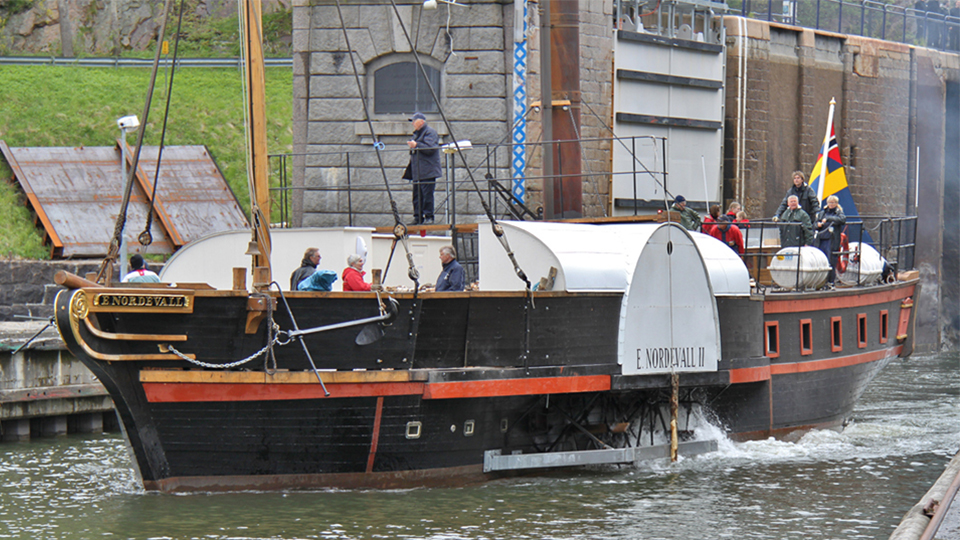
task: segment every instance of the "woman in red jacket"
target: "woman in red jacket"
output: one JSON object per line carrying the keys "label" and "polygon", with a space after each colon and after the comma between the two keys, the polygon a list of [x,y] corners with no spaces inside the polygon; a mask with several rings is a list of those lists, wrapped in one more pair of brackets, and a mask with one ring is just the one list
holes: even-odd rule
{"label": "woman in red jacket", "polygon": [[348,267],[344,269],[342,274],[343,286],[343,291],[371,291],[371,285],[365,282],[363,277],[365,274],[362,269],[365,261],[360,255],[352,254],[347,258]]}

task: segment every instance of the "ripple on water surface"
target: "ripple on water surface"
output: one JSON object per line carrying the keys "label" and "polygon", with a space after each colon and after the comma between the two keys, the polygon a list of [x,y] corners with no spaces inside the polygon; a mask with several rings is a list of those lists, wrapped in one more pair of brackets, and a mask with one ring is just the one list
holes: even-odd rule
{"label": "ripple on water surface", "polygon": [[[849,538],[886,539],[905,511],[921,497],[941,472],[960,441],[960,372],[957,354],[892,362],[866,392],[845,431],[814,431],[794,443],[771,440],[736,443],[721,438],[719,451],[675,463],[657,462],[500,481],[462,488],[379,491],[324,490],[311,492],[208,494],[176,496],[146,493],[141,489],[124,442],[119,435],[83,436],[0,445],[0,538],[289,539],[309,538],[524,539],[687,539],[710,538],[764,539]],[[706,426],[698,430],[701,437],[717,437],[718,429]]]}

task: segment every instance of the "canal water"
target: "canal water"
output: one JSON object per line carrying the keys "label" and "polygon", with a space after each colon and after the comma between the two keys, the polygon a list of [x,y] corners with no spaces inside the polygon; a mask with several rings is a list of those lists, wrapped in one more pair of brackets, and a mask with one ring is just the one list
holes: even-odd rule
{"label": "canal water", "polygon": [[922,497],[960,446],[960,355],[950,354],[893,361],[868,389],[844,432],[816,431],[793,443],[773,441],[734,443],[721,439],[720,451],[670,464],[666,462],[499,481],[455,489],[168,495],[142,492],[121,435],[80,436],[0,445],[0,538],[275,539],[405,538],[414,539],[714,539],[719,538],[802,539],[886,539],[908,509]]}

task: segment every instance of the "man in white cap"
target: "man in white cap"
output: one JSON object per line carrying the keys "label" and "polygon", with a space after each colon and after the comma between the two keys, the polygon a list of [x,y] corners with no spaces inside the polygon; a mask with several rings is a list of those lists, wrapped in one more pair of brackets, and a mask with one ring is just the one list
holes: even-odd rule
{"label": "man in white cap", "polygon": [[440,159],[439,138],[437,132],[427,124],[425,115],[417,111],[410,119],[414,128],[413,138],[407,142],[410,152],[410,161],[402,177],[413,182],[413,194],[412,198],[414,213],[414,224],[432,224],[434,220],[434,192],[436,180],[442,173]]}

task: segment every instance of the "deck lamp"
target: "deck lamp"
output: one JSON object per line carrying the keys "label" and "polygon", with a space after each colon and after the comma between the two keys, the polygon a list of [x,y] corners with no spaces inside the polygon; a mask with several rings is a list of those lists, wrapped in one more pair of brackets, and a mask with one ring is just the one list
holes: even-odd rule
{"label": "deck lamp", "polygon": [[[121,185],[124,186],[127,179],[127,134],[131,131],[135,130],[140,127],[140,122],[137,115],[129,115],[117,119],[116,123],[121,132],[121,138],[120,142],[121,148],[121,163],[122,181]],[[120,277],[125,276],[127,272],[127,246],[125,237],[121,231],[120,260]]]}

